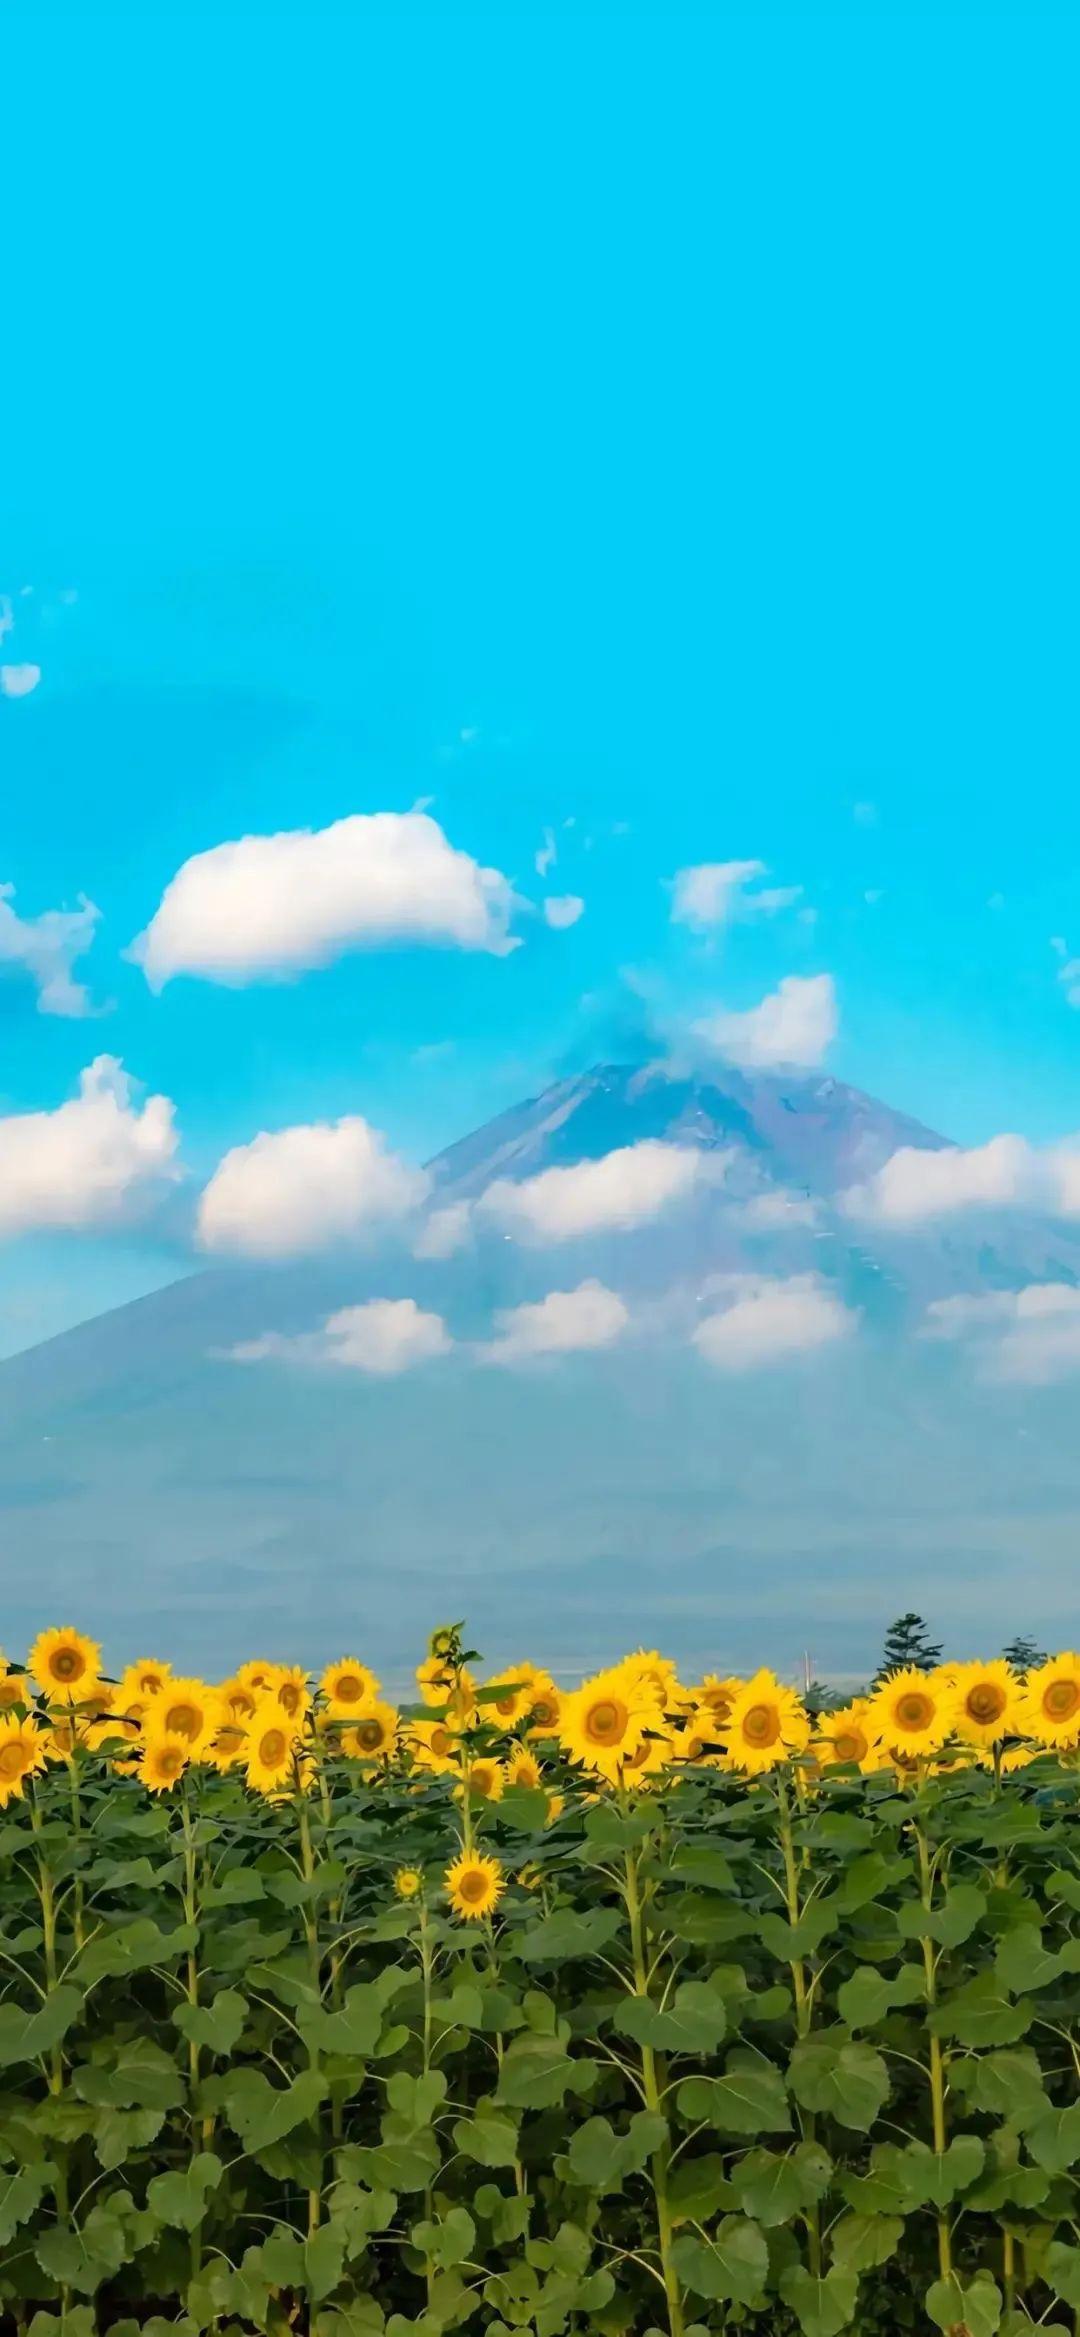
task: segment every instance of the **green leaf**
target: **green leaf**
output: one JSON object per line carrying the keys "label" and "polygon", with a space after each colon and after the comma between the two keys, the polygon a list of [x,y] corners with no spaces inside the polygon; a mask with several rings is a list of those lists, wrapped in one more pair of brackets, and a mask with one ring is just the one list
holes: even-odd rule
{"label": "green leaf", "polygon": [[1066,2173],[1080,2162],[1080,2100],[1064,2108],[1051,2110],[1032,2124],[1027,2132],[1027,2148],[1037,2164],[1052,2173]]}
{"label": "green leaf", "polygon": [[845,2039],[842,2033],[824,2031],[801,2040],[793,2050],[789,2066],[790,2083],[797,2100],[807,2109],[830,2114],[846,2127],[865,2133],[871,2128],[891,2091],[888,2069],[880,2054],[867,2043]]}
{"label": "green leaf", "polygon": [[826,2151],[816,2144],[802,2143],[787,2156],[762,2149],[749,2152],[733,2169],[731,2179],[745,2212],[766,2228],[784,2224],[825,2194],[832,2172],[832,2163]]}
{"label": "green leaf", "polygon": [[1013,2003],[994,1972],[983,1972],[978,1974],[938,2005],[928,2018],[931,2031],[940,2037],[953,2037],[966,2046],[992,2046],[1016,2043],[1028,2030],[1035,2015],[1034,2006]]}
{"label": "green leaf", "polygon": [[965,2289],[956,2274],[935,2282],[927,2292],[925,2300],[927,2313],[936,2326],[946,2331],[963,2330],[968,2337],[993,2337],[1001,2319],[1002,2301],[1001,2293],[992,2279],[980,2277]]}
{"label": "green leaf", "polygon": [[780,2275],[780,2295],[795,2313],[804,2337],[837,2337],[850,2323],[856,2304],[858,2288],[858,2271],[847,2262],[833,2265],[825,2277],[815,2277],[802,2264],[792,2266]]}
{"label": "green leaf", "polygon": [[484,2115],[458,2121],[454,2128],[455,2148],[469,2159],[489,2168],[508,2167],[515,2164],[518,2152],[518,2127],[510,2119],[496,2115]]}
{"label": "green leaf", "polygon": [[903,1936],[910,1939],[930,1938],[949,1950],[959,1946],[976,1930],[986,1913],[987,1900],[984,1892],[972,1884],[960,1883],[950,1888],[938,1909],[925,1909],[919,1903],[906,1902],[897,1910],[897,1924]]}
{"label": "green leaf", "polygon": [[311,2303],[316,2305],[334,2289],[342,2279],[345,2251],[345,2236],[329,2224],[325,2224],[305,2240],[303,2251],[303,2269],[304,2285]]}
{"label": "green leaf", "polygon": [[912,2205],[928,2204],[942,2210],[977,2180],[983,2169],[986,2148],[980,2137],[970,2135],[954,2137],[943,2154],[935,2154],[924,2142],[915,2141],[904,2148],[897,2163]]}
{"label": "green leaf", "polygon": [[995,1972],[1002,1989],[1013,1994],[1027,1993],[1049,1986],[1061,1973],[1064,1964],[1060,1955],[1047,1949],[1040,1931],[1035,1925],[1022,1925],[1007,1933],[999,1945],[995,1960]]}
{"label": "green leaf", "polygon": [[139,2150],[148,2147],[164,2125],[165,2111],[151,2107],[128,2109],[102,2109],[94,2121],[94,2142],[96,2154],[102,2167],[108,2171],[117,2169]]}
{"label": "green leaf", "polygon": [[19,2166],[12,2171],[0,2171],[0,2246],[5,2246],[12,2238],[16,2229],[34,2215],[44,2196],[51,2190],[56,2179],[57,2169],[51,2160],[42,2159]]}
{"label": "green leaf", "polygon": [[1046,2094],[1042,2071],[1036,2055],[1030,2048],[1019,2047],[990,2053],[965,2061],[954,2061],[950,2071],[950,2083],[954,2091],[962,2093],[974,2108],[985,2111],[1022,2130],[1051,2112],[1052,2106]]}
{"label": "green leaf", "polygon": [[590,2118],[572,2134],[567,2158],[570,2180],[584,2188],[601,2193],[617,2191],[628,2174],[641,2171],[654,2151],[662,2147],[667,2135],[666,2121],[658,2115],[642,2111],[632,2117],[626,2132],[616,2133],[607,2119],[602,2117]]}
{"label": "green leaf", "polygon": [[820,1898],[812,1903],[795,1925],[777,1914],[765,1914],[759,1918],[757,1927],[759,1935],[766,1949],[779,1960],[789,1963],[811,1955],[837,1926],[840,1912],[833,1898]]}
{"label": "green leaf", "polygon": [[768,2272],[768,2251],[764,2236],[756,2224],[744,2216],[727,2215],[709,2240],[685,2235],[673,2240],[672,2259],[680,2280],[695,2293],[716,2302],[733,2302],[759,2308],[764,2302],[764,2288]]}
{"label": "green leaf", "polygon": [[84,1991],[106,1977],[122,1977],[140,1970],[171,1964],[198,1943],[198,1931],[196,1926],[179,1926],[165,1934],[151,1918],[145,1917],[125,1924],[88,1944],[75,1966],[74,1979]]}
{"label": "green leaf", "polygon": [[403,2140],[388,2141],[373,2147],[357,2147],[352,2154],[358,2178],[374,2188],[398,2192],[408,2192],[427,2188],[440,2163],[439,2145],[436,2136],[428,2132],[419,2132]]}
{"label": "green leaf", "polygon": [[722,2131],[749,2134],[790,2130],[791,2117],[780,2072],[769,2062],[742,2048],[729,2054],[723,2077],[695,2077],[684,2080],[678,2089],[677,2100],[680,2113],[689,2123],[708,2121]]}
{"label": "green leaf", "polygon": [[834,2260],[859,2272],[875,2268],[889,2260],[898,2248],[904,2232],[903,2218],[896,2215],[856,2213],[843,2216],[832,2230],[831,2243]]}
{"label": "green leaf", "polygon": [[10,2004],[0,2004],[0,2067],[36,2058],[49,2052],[68,2032],[82,2007],[84,1991],[75,1985],[62,1984],[51,1991],[38,2010],[28,2013]]}
{"label": "green leaf", "polygon": [[623,1927],[623,1916],[618,1909],[597,1908],[582,1914],[567,1910],[558,1911],[522,1933],[515,1942],[517,1956],[526,1963],[548,1963],[592,1956],[603,1950]]}
{"label": "green leaf", "polygon": [[1047,2253],[1045,2269],[1047,2279],[1056,2294],[1073,2307],[1080,2309],[1080,2247],[1056,2241],[1050,2243]]}
{"label": "green leaf", "polygon": [[579,2094],[592,2090],[598,2074],[595,2063],[588,2059],[574,2060],[555,2037],[532,2033],[526,2033],[515,2038],[504,2056],[498,2087],[498,2101],[512,2107],[534,2110],[562,2105],[568,2092]]}
{"label": "green leaf", "polygon": [[175,2024],[192,2044],[223,2057],[229,2057],[238,2041],[248,2015],[247,2000],[236,1991],[227,1988],[222,1990],[205,2006],[182,2005],[172,2014]]}
{"label": "green leaf", "polygon": [[891,2009],[919,2001],[925,1994],[925,1978],[919,1967],[907,1962],[890,1978],[871,1966],[861,1966],[837,1991],[837,2004],[842,2020],[853,2029],[876,2027]]}
{"label": "green leaf", "polygon": [[475,2225],[469,2213],[463,2207],[454,2207],[438,2220],[425,2220],[413,2225],[410,2235],[412,2243],[439,2269],[452,2269],[471,2256],[475,2240]]}
{"label": "green leaf", "polygon": [[684,1982],[676,1989],[671,2006],[662,2010],[645,1997],[631,1997],[616,2011],[615,2030],[636,2042],[664,2052],[712,2054],[723,2039],[728,2025],[724,2002],[706,1982]]}
{"label": "green leaf", "polygon": [[72,2088],[80,2098],[98,2107],[123,2109],[137,2107],[164,2110],[174,2107],[183,2099],[183,2081],[170,2055],[150,2039],[134,2039],[120,2043],[109,2061],[101,2060],[81,2065],[72,2072]]}
{"label": "green leaf", "polygon": [[299,2012],[297,2024],[306,2044],[316,2051],[366,2058],[373,2055],[378,2047],[385,2019],[385,2006],[377,1989],[372,1984],[360,1984],[347,1989],[341,2009],[329,2012],[319,2007],[306,2007]]}
{"label": "green leaf", "polygon": [[153,2178],[147,2187],[147,2203],[158,2221],[191,2232],[203,2221],[208,2196],[219,2184],[224,2172],[223,2162],[214,2152],[200,2152],[195,2155],[184,2172],[170,2172]]}
{"label": "green leaf", "polygon": [[670,2169],[667,2180],[668,2199],[673,2222],[711,2222],[719,2207],[734,2208],[740,2204],[739,2196],[726,2173],[725,2161],[719,2154],[711,2153],[695,2159],[681,2159]]}
{"label": "green leaf", "polygon": [[245,2069],[230,2077],[225,2094],[225,2105],[229,2124],[240,2137],[249,2153],[257,2153],[292,2132],[295,2127],[311,2118],[325,2097],[327,2084],[315,2071],[305,2072],[284,2088],[274,2088],[261,2070]]}

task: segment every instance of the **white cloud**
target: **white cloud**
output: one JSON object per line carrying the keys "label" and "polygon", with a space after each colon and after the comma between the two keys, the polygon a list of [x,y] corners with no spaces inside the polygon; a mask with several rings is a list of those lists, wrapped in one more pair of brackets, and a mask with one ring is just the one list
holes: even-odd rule
{"label": "white cloud", "polygon": [[228,1359],[240,1362],[282,1361],[355,1370],[377,1377],[393,1377],[448,1352],[452,1344],[441,1316],[421,1310],[413,1299],[372,1301],[347,1308],[329,1316],[319,1331],[296,1335],[268,1333],[255,1340],[239,1344],[229,1351]]}
{"label": "white cloud", "polygon": [[152,1095],[138,1108],[133,1101],[135,1086],[117,1059],[102,1055],[81,1073],[78,1096],[53,1111],[38,1111],[0,1119],[0,1238],[47,1228],[82,1229],[121,1222],[153,1186],[176,1177],[174,1106],[165,1096]]}
{"label": "white cloud", "polygon": [[1031,1284],[1017,1292],[995,1292],[934,1301],[927,1309],[924,1330],[928,1337],[971,1345],[988,1377],[1045,1385],[1080,1371],[1080,1289],[1068,1284]]}
{"label": "white cloud", "polygon": [[550,828],[545,828],[542,846],[535,853],[534,863],[537,874],[543,879],[557,859],[557,846],[554,834]]}
{"label": "white cloud", "polygon": [[452,847],[438,823],[424,813],[350,815],[322,830],[292,831],[223,843],[186,861],[166,889],[156,913],[129,953],[142,966],[153,990],[182,972],[233,985],[260,978],[285,977],[326,964],[350,950],[401,943],[442,945],[503,955],[518,945],[507,929],[517,901],[507,878]]}
{"label": "white cloud", "polygon": [[41,679],[41,668],[34,662],[0,664],[0,694],[12,699],[20,699],[29,695],[35,690]]}
{"label": "white cloud", "polygon": [[422,1204],[430,1187],[427,1175],[387,1150],[384,1137],[359,1116],[328,1123],[294,1126],[276,1133],[263,1132],[225,1155],[200,1198],[197,1238],[204,1249],[264,1258],[281,1258],[311,1253],[404,1216]]}
{"label": "white cloud", "polygon": [[726,923],[736,915],[770,915],[795,904],[802,896],[802,886],[770,887],[751,892],[745,889],[769,871],[760,859],[691,865],[677,872],[672,884],[672,921],[702,931]]}
{"label": "white cloud", "polygon": [[999,1135],[980,1147],[899,1148],[865,1184],[850,1188],[843,1197],[846,1213],[906,1228],[970,1208],[1034,1205],[1052,1200],[1046,1168],[1027,1140],[1015,1135]]}
{"label": "white cloud", "polygon": [[834,982],[829,974],[808,977],[786,976],[776,990],[747,1012],[721,1012],[694,1024],[694,1030],[705,1043],[728,1059],[746,1067],[815,1066],[821,1062],[839,1027]]}
{"label": "white cloud", "polygon": [[586,1280],[573,1291],[548,1293],[542,1301],[502,1311],[496,1317],[497,1338],[481,1352],[487,1361],[498,1363],[571,1352],[596,1351],[607,1347],[621,1336],[630,1320],[626,1305],[616,1294],[596,1280]]}
{"label": "white cloud", "polygon": [[0,884],[0,965],[21,966],[30,973],[38,988],[38,1011],[60,1017],[79,1018],[90,1012],[90,1002],[85,988],[73,979],[72,966],[91,946],[100,911],[83,895],[76,911],[47,911],[36,918],[24,919],[11,907],[15,889],[11,884]]}
{"label": "white cloud", "polygon": [[778,1188],[753,1197],[734,1209],[740,1224],[749,1231],[780,1232],[793,1228],[814,1228],[819,1220],[819,1205],[810,1195]]}
{"label": "white cloud", "polygon": [[575,925],[584,912],[585,902],[580,896],[567,895],[549,897],[543,901],[543,915],[548,926],[555,930],[562,930]]}
{"label": "white cloud", "polygon": [[497,1180],[484,1193],[477,1207],[521,1241],[543,1244],[600,1232],[631,1230],[650,1221],[675,1201],[685,1196],[705,1173],[708,1156],[697,1148],[649,1139],[564,1168],[553,1168],[521,1181]]}
{"label": "white cloud", "polygon": [[708,1362],[719,1369],[736,1372],[823,1347],[851,1334],[858,1317],[812,1274],[779,1279],[731,1276],[729,1305],[704,1319],[694,1333],[694,1343]]}
{"label": "white cloud", "polygon": [[472,1217],[471,1204],[467,1201],[459,1201],[433,1210],[421,1226],[413,1244],[413,1254],[419,1259],[444,1259],[453,1255],[463,1247],[469,1237]]}

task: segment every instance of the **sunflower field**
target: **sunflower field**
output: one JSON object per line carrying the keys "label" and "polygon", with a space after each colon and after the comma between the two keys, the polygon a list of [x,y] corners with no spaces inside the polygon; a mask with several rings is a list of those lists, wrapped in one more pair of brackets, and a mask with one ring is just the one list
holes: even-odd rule
{"label": "sunflower field", "polygon": [[483,1684],[456,1626],[435,1634],[411,1706],[395,1708],[363,1662],[346,1657],[312,1682],[301,1669],[255,1662],[213,1687],[148,1659],[109,1680],[96,1645],[74,1630],[43,1631],[23,1666],[0,1665],[0,2317],[18,2337],[403,2336],[552,2337],[946,2331],[958,2337],[1080,2331],[1080,1656],[1066,1652],[1021,1676],[1000,1660],[892,1674],[866,1699],[816,1717],[769,1672],[683,1684],[663,1657],[643,1650],[570,1692],[525,1661]]}

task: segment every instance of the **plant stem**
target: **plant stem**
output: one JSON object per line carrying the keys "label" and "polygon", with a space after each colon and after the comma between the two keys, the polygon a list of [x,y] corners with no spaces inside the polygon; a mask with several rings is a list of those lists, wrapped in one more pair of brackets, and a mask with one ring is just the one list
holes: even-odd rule
{"label": "plant stem", "polygon": [[[669,2133],[651,2157],[650,2168],[656,2206],[659,2246],[671,2337],[682,2337],[684,2324],[681,2289],[672,2254],[673,2231],[667,2183],[671,2152],[670,2137]],[[625,1853],[625,1897],[629,1919],[635,1990],[640,1998],[649,1999],[648,1967],[646,1954],[644,1911],[640,1892],[637,1856],[631,1850]],[[664,2070],[652,2045],[641,2045],[643,2089],[647,2109],[667,2121],[664,2105]]]}
{"label": "plant stem", "polygon": [[[931,2095],[933,2145],[936,2156],[943,2156],[947,2146],[945,2107],[945,2067],[940,2040],[932,2030],[929,2036],[929,2075]],[[920,1890],[923,1907],[929,1913],[933,1900],[933,1877],[928,1843],[921,1827],[917,1823],[914,1828],[918,1851]],[[938,2251],[941,2279],[948,2279],[952,2271],[950,2229],[947,2215],[942,2209],[937,2216]],[[922,1941],[927,2009],[931,2014],[936,2001],[936,1965],[933,1940],[927,1935]]]}
{"label": "plant stem", "polygon": [[[318,1925],[313,1896],[309,1896],[304,1903],[304,1922],[308,1948],[310,1975],[314,2005],[317,2010],[321,2005],[321,1952],[318,1934]],[[315,1863],[308,1809],[303,1780],[298,1778],[296,1795],[300,1841],[302,1874],[306,1884],[310,1885],[314,1879]],[[322,2178],[321,2152],[319,2182],[310,2188],[308,2194],[308,2231],[310,2236],[318,2229],[321,2218]],[[319,2067],[318,2048],[313,2046],[308,2049],[311,2069],[317,2072]]]}
{"label": "plant stem", "polygon": [[[781,1775],[777,1783],[780,1842],[784,1869],[786,1910],[789,1922],[793,1928],[798,1924],[801,1914],[798,1867],[794,1842],[791,1805],[785,1780]],[[812,1999],[807,1986],[805,1962],[796,1957],[790,1964],[796,2016],[796,2034],[800,2041],[808,2035],[812,2020]],[[822,2250],[819,2207],[816,2201],[810,2205],[804,2218],[808,2241],[810,2270],[813,2277],[820,2278],[822,2269]],[[800,2116],[804,2139],[811,2144],[816,2138],[816,2120],[813,2112],[807,2111]]]}

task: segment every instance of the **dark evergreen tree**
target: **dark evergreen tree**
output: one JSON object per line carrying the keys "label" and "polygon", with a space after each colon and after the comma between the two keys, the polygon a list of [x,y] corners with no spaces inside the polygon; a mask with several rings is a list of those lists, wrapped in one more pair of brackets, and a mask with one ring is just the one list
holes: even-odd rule
{"label": "dark evergreen tree", "polygon": [[1002,1651],[1005,1658],[1016,1670],[1023,1675],[1047,1661],[1045,1651],[1039,1650],[1035,1642],[1028,1636],[1020,1635],[1012,1640]]}
{"label": "dark evergreen tree", "polygon": [[876,1688],[888,1674],[899,1669],[912,1668],[929,1672],[941,1660],[942,1648],[929,1640],[926,1622],[917,1613],[909,1612],[894,1620],[887,1631],[880,1662],[872,1684]]}

